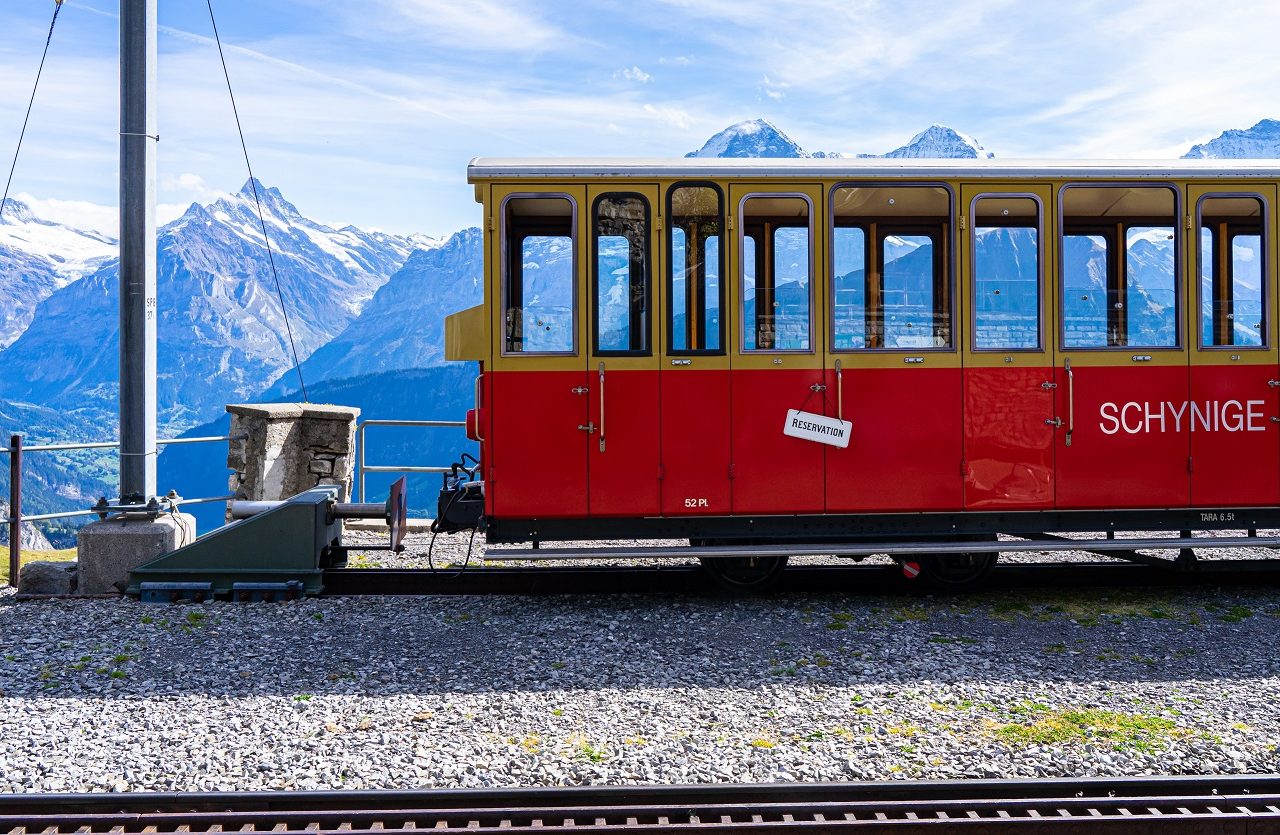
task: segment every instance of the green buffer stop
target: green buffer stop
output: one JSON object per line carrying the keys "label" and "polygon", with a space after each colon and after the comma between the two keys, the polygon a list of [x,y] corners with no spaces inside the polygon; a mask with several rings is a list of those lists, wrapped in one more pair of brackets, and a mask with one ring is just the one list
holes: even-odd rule
{"label": "green buffer stop", "polygon": [[223,597],[244,601],[282,599],[322,593],[324,570],[345,567],[350,547],[342,544],[342,520],[384,518],[390,529],[390,544],[381,546],[359,546],[359,550],[401,551],[407,508],[404,477],[393,484],[386,504],[337,502],[337,486],[319,486],[281,502],[232,502],[233,522],[199,538],[194,542],[132,569],[127,593],[150,603]]}

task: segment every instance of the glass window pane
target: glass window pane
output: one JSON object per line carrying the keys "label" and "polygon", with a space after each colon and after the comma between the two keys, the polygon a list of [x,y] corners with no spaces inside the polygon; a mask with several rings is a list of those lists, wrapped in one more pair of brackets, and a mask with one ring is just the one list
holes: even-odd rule
{"label": "glass window pane", "polygon": [[1065,347],[1072,348],[1104,347],[1108,346],[1108,244],[1105,236],[1098,234],[1068,234],[1063,236],[1063,277],[1064,295],[1062,307]]}
{"label": "glass window pane", "polygon": [[773,348],[777,350],[805,350],[809,348],[809,264],[810,266],[808,228],[780,227],[774,230],[773,242],[774,312],[774,335]]}
{"label": "glass window pane", "polygon": [[1174,347],[1178,346],[1177,329],[1177,283],[1175,269],[1174,234],[1172,226],[1131,226],[1126,228],[1126,291],[1124,305],[1127,322],[1127,347]]}
{"label": "glass window pane", "polygon": [[883,316],[884,348],[924,348],[945,346],[935,338],[935,247],[933,238],[925,235],[885,235],[879,256],[883,267]]}
{"label": "glass window pane", "polygon": [[1199,244],[1201,343],[1207,346],[1259,347],[1265,344],[1267,324],[1262,228],[1262,203],[1257,197],[1216,197],[1203,200],[1200,206],[1201,223]]}
{"label": "glass window pane", "polygon": [[743,204],[742,259],[743,350],[809,350],[811,346],[810,330],[811,280],[811,233],[808,202],[800,197],[768,195],[748,198]]}
{"label": "glass window pane", "polygon": [[945,246],[952,218],[952,193],[940,186],[844,186],[833,190],[831,305],[832,349],[837,350],[914,350],[951,347],[952,341],[950,268]]}
{"label": "glass window pane", "polygon": [[675,352],[717,353],[721,351],[720,293],[722,206],[720,191],[708,186],[676,186],[670,193],[670,234],[668,239],[672,254],[669,291],[671,333],[668,350]]}
{"label": "glass window pane", "polygon": [[974,348],[982,350],[1005,350],[1036,349],[1040,347],[1040,248],[1038,226],[1038,204],[1028,198],[986,198],[977,203],[973,233],[974,267]]}
{"label": "glass window pane", "polygon": [[574,288],[575,241],[573,234],[573,207],[569,200],[558,197],[529,197],[509,199],[504,217],[506,250],[503,287],[504,305],[504,352],[509,353],[571,353],[575,351],[576,311]]}
{"label": "glass window pane", "polygon": [[858,227],[836,227],[833,233],[834,282],[833,287],[833,344],[836,349],[867,348],[867,335],[870,329],[866,314],[866,231]]}
{"label": "glass window pane", "polygon": [[595,204],[594,230],[596,251],[595,288],[595,346],[597,352],[645,353],[649,350],[648,269],[646,254],[648,231],[647,202],[638,195],[619,195],[602,196]]}

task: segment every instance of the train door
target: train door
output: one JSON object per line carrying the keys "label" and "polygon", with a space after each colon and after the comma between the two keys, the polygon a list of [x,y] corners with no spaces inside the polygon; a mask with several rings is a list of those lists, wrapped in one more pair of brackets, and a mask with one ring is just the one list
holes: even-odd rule
{"label": "train door", "polygon": [[729,469],[731,463],[730,386],[727,326],[726,276],[725,195],[717,185],[706,182],[679,182],[667,189],[666,218],[661,234],[664,240],[663,347],[659,371],[660,387],[663,515],[728,515],[732,510]]}
{"label": "train door", "polygon": [[1007,508],[1042,508],[1052,506],[1054,494],[1053,443],[1054,436],[1053,355],[1045,324],[1052,309],[1045,278],[1051,247],[1046,231],[1046,210],[1051,204],[1049,186],[984,183],[963,186],[960,193],[968,228],[963,234],[968,319],[963,359],[964,447],[964,507],[972,509]]}
{"label": "train door", "polygon": [[732,509],[734,513],[819,513],[824,511],[824,443],[798,436],[819,423],[802,415],[826,416],[828,395],[823,382],[822,321],[815,314],[817,265],[822,262],[817,224],[823,190],[819,184],[767,184],[735,183],[729,186],[735,241],[730,260],[733,347],[731,353],[731,449]]}
{"label": "train door", "polygon": [[1060,255],[1058,293],[1062,314],[1058,323],[1057,414],[1063,422],[1055,455],[1058,508],[1187,506],[1190,495],[1188,352],[1181,323],[1186,299],[1177,187],[1161,184],[1067,184],[1059,190]]}
{"label": "train door", "polygon": [[1215,183],[1210,186],[1189,186],[1186,211],[1194,217],[1188,249],[1194,288],[1190,306],[1191,340],[1190,403],[1187,418],[1191,448],[1191,503],[1199,506],[1280,505],[1280,381],[1274,313],[1276,306],[1276,259],[1274,237],[1276,187],[1247,183]]}
{"label": "train door", "polygon": [[488,236],[490,273],[498,276],[491,332],[497,336],[492,367],[485,374],[489,424],[486,491],[492,498],[491,512],[498,518],[585,516],[587,512],[587,462],[583,428],[589,424],[585,324],[578,301],[585,297],[582,266],[583,210],[587,190],[579,186],[558,186],[535,192],[526,188],[494,186],[488,206],[493,213],[489,224],[498,234]]}
{"label": "train door", "polygon": [[962,503],[961,461],[963,454],[961,365],[955,337],[953,194],[947,186],[919,184],[861,184],[836,186],[830,196],[828,280],[826,383],[836,418],[850,422],[848,446],[825,449],[826,508],[828,512],[960,510]]}
{"label": "train door", "polygon": [[589,319],[587,359],[588,418],[585,429],[588,467],[588,508],[590,516],[657,516],[660,508],[660,425],[658,355],[652,344],[656,331],[653,313],[657,308],[654,220],[658,205],[657,185],[627,183],[588,187],[588,304],[581,306]]}

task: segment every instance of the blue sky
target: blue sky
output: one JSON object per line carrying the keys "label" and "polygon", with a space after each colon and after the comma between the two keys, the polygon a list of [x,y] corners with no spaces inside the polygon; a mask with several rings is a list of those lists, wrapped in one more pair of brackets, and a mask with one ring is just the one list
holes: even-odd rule
{"label": "blue sky", "polygon": [[[464,166],[474,156],[680,156],[736,120],[766,117],[809,150],[883,153],[936,121],[972,135],[1000,157],[1176,157],[1197,141],[1280,114],[1280,61],[1274,60],[1280,3],[1163,0],[934,2],[923,0],[795,0],[785,3],[738,0],[608,0],[593,3],[510,0],[344,0],[214,0],[256,174],[320,222],[441,235],[480,222]],[[110,229],[116,190],[118,1],[66,0],[13,186],[47,215]],[[203,0],[162,0],[160,14],[159,172],[161,219],[241,185],[246,177]],[[0,0],[0,158],[10,160],[53,6],[52,0]]]}

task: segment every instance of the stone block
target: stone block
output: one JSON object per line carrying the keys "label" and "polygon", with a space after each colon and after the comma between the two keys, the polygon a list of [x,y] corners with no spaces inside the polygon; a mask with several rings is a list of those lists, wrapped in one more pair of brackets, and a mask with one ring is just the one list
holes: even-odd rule
{"label": "stone block", "polygon": [[191,514],[162,514],[154,520],[113,517],[84,526],[78,533],[78,551],[79,561],[77,594],[101,594],[121,591],[128,582],[129,572],[140,565],[193,541],[196,536],[195,519]]}
{"label": "stone block", "polygon": [[19,577],[18,594],[43,595],[69,595],[77,592],[77,563],[73,561],[37,561],[23,565]]}
{"label": "stone block", "polygon": [[318,475],[330,475],[333,473],[334,463],[332,459],[314,458],[308,463],[308,471],[313,474]]}

